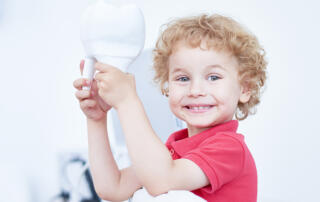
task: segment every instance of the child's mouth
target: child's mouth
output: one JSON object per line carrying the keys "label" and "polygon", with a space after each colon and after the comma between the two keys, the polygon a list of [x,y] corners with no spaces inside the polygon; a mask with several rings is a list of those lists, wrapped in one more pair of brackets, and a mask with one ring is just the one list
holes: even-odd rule
{"label": "child's mouth", "polygon": [[187,109],[189,112],[196,113],[203,113],[208,111],[214,107],[214,105],[206,105],[194,106],[188,105],[183,108]]}

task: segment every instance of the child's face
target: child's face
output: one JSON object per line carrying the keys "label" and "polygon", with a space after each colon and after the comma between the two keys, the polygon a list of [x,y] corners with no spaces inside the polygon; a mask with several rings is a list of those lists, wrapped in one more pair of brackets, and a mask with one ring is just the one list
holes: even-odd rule
{"label": "child's face", "polygon": [[237,107],[238,101],[247,102],[251,96],[248,93],[244,92],[239,82],[238,73],[237,69],[238,65],[236,59],[226,52],[218,52],[214,50],[203,50],[199,48],[192,48],[180,43],[172,54],[169,59],[169,102],[171,110],[177,117],[186,122],[189,130],[189,136],[196,134],[217,124],[231,120],[235,113]]}

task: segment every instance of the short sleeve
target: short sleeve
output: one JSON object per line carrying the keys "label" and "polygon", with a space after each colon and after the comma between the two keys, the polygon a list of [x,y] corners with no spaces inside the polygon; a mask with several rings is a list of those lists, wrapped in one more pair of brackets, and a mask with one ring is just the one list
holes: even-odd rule
{"label": "short sleeve", "polygon": [[185,154],[181,158],[189,159],[195,163],[201,168],[208,178],[211,184],[201,189],[208,193],[212,193],[219,189],[223,185],[231,181],[235,178],[242,172],[244,160],[245,152],[241,141],[229,135],[218,134],[202,142],[197,148],[190,151]]}

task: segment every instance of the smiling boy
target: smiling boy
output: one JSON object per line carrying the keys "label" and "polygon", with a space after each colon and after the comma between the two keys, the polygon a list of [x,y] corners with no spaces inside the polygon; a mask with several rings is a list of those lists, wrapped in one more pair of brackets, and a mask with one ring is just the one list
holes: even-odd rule
{"label": "smiling boy", "polygon": [[[259,102],[261,88],[264,84],[266,78],[264,52],[254,36],[232,19],[220,15],[200,16],[178,19],[168,23],[158,40],[154,53],[155,80],[160,83],[161,90],[168,98],[171,111],[180,119],[186,122],[187,128],[173,133],[164,145],[152,128],[136,91],[134,77],[106,64],[97,63],[95,67],[99,71],[96,75],[91,93],[81,90],[84,83],[83,79],[75,80],[75,87],[79,90],[76,95],[88,119],[89,154],[90,166],[93,176],[95,187],[101,198],[108,200],[127,200],[138,188],[145,187],[150,194],[154,196],[165,193],[171,190],[188,190],[208,201],[220,202],[249,202],[257,200],[257,173],[254,160],[244,141],[244,136],[237,133],[238,121],[245,119]],[[100,113],[109,110],[111,105],[118,113],[125,137],[132,165],[119,171],[111,153],[106,130],[106,116]],[[92,109],[99,114],[92,113]],[[238,120],[233,120],[234,115]]]}
{"label": "smiling boy", "polygon": [[189,137],[210,128],[215,125],[229,121],[233,118],[238,102],[247,103],[250,97],[250,92],[243,89],[238,80],[238,76],[237,63],[236,59],[227,53],[214,51],[215,50],[208,51],[205,43],[200,44],[200,47],[194,48],[186,46],[186,42],[181,42],[176,45],[176,49],[169,58],[169,101],[172,112],[179,118],[183,120],[187,123]]}

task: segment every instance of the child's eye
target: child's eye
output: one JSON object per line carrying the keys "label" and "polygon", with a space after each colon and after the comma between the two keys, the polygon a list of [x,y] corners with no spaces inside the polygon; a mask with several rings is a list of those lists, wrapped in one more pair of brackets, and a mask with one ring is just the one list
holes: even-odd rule
{"label": "child's eye", "polygon": [[184,76],[182,77],[180,77],[176,80],[184,82],[189,81],[189,78]]}
{"label": "child's eye", "polygon": [[214,81],[220,79],[220,77],[214,75],[210,75],[212,76],[208,76],[210,77],[208,78],[210,81]]}

